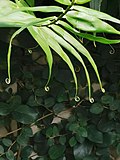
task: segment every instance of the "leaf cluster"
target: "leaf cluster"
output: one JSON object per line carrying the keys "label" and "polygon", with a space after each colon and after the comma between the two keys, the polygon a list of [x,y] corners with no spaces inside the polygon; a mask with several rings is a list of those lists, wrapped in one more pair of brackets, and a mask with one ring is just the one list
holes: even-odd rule
{"label": "leaf cluster", "polygon": [[[65,10],[63,7],[55,6],[34,6],[34,1],[27,2],[27,3],[23,0],[20,1],[16,0],[14,4],[12,1],[6,0],[0,2],[1,9],[0,16],[1,14],[0,21],[0,27],[17,27],[19,28],[12,36],[10,40],[8,51],[7,61],[8,65],[8,78],[6,78],[6,83],[10,84],[11,80],[10,67],[11,52],[12,42],[14,38],[24,30],[27,29],[38,44],[43,50],[46,56],[47,62],[48,62],[49,70],[48,80],[45,86],[46,87],[48,86],[51,76],[52,69],[53,63],[53,58],[52,54],[51,49],[55,51],[66,63],[71,71],[74,79],[76,90],[75,95],[75,99],[77,99],[78,87],[78,81],[76,76],[74,67],[70,58],[66,53],[64,49],[68,50],[82,65],[84,69],[88,84],[89,99],[91,102],[91,83],[89,73],[87,69],[83,59],[80,53],[87,58],[94,70],[99,81],[101,90],[104,92],[96,64],[88,51],[84,46],[78,39],[79,38],[86,38],[95,42],[96,41],[104,43],[119,43],[119,40],[109,40],[102,37],[96,36],[96,33],[100,33],[103,32],[115,34],[120,34],[120,32],[110,25],[103,20],[106,20],[120,24],[119,20],[111,16],[101,12],[88,8],[78,5],[83,4],[89,2],[89,0],[56,0],[57,2],[67,6]],[[36,17],[34,12],[38,11],[46,13],[53,13],[57,12],[60,13],[59,16],[53,15],[55,16],[49,16],[49,14],[44,18],[39,17],[39,18]],[[92,34],[81,33],[81,31],[87,32],[94,33]],[[4,13],[4,7],[7,10]],[[74,38],[77,36],[78,38]]]}
{"label": "leaf cluster", "polygon": [[[27,56],[27,64],[33,65],[32,68],[35,67],[33,71],[28,68],[25,72],[25,70],[20,73],[20,68],[15,70],[13,77],[17,77],[17,92],[13,94],[13,86],[12,91],[8,90],[1,92],[0,97],[0,126],[5,128],[7,132],[1,136],[0,141],[0,153],[1,159],[17,160],[18,159],[31,159],[42,160],[40,159],[49,160],[63,160],[67,159],[80,160],[86,159],[91,160],[91,159],[100,160],[106,159],[107,160],[111,159],[112,154],[111,149],[116,151],[116,155],[120,155],[120,146],[119,142],[120,138],[119,133],[120,133],[119,128],[119,115],[120,109],[119,90],[115,92],[111,93],[107,93],[101,96],[100,91],[93,93],[93,95],[96,95],[95,102],[92,104],[85,100],[81,102],[74,102],[74,85],[72,81],[72,76],[65,63],[61,62],[54,64],[54,76],[51,78],[55,80],[50,85],[50,91],[48,92],[44,91],[44,86],[46,82],[48,70],[46,64],[38,70],[39,65],[31,64],[31,55]],[[86,82],[82,79],[81,84],[84,89]],[[16,128],[12,128],[13,121],[14,121]],[[112,81],[111,84],[107,90],[111,89]],[[61,75],[66,74],[67,76],[66,78]],[[14,69],[15,64],[12,64]],[[16,62],[17,64],[17,56],[16,58]],[[78,63],[75,61],[76,65]],[[82,85],[82,80],[84,82]]]}

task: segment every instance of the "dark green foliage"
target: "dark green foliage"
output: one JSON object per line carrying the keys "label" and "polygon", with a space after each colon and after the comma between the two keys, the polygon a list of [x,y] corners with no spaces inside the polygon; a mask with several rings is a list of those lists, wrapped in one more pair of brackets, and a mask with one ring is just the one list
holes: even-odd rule
{"label": "dark green foliage", "polygon": [[[0,125],[5,126],[8,130],[8,134],[10,131],[11,120],[16,120],[18,129],[17,136],[11,133],[6,136],[3,135],[0,140],[0,150],[1,158],[10,160],[17,159],[15,155],[20,150],[20,158],[24,160],[29,159],[36,156],[35,160],[70,160],[71,156],[73,160],[106,160],[110,159],[110,148],[113,147],[117,155],[120,155],[120,143],[119,145],[120,137],[120,129],[119,117],[120,107],[119,92],[113,93],[108,92],[105,94],[101,94],[99,90],[94,93],[95,97],[95,103],[91,104],[86,100],[84,99],[87,95],[85,91],[81,97],[84,101],[80,103],[75,102],[71,91],[74,90],[74,85],[67,79],[65,84],[63,79],[58,80],[60,76],[56,71],[52,77],[54,80],[50,86],[50,91],[47,93],[44,89],[45,80],[43,76],[44,68],[37,69],[38,65],[35,65],[34,71],[29,71],[30,75],[32,75],[32,81],[29,75],[23,73],[20,77],[17,77],[23,84],[28,83],[31,87],[22,86],[18,85],[17,94],[12,94],[10,93],[6,100],[2,99],[0,103],[1,105],[0,111],[1,113],[1,117]],[[56,69],[60,70],[61,76],[63,76],[62,71],[67,67],[61,62],[57,63],[59,64],[55,64]],[[111,86],[111,82],[105,86],[109,92]],[[58,116],[59,122],[57,123],[54,118]],[[64,116],[67,112],[70,116]],[[52,123],[53,119],[56,124]],[[28,56],[29,60],[32,56]],[[32,129],[36,126],[36,130]],[[92,81],[95,81],[94,76]],[[66,85],[67,82],[70,85]],[[23,94],[27,94],[24,97]],[[80,85],[83,87],[85,85]]]}

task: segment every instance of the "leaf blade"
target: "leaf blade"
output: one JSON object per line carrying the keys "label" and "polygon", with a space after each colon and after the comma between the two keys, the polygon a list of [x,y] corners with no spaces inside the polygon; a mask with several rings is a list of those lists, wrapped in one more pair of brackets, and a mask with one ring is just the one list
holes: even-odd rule
{"label": "leaf blade", "polygon": [[46,38],[44,36],[44,34],[43,34],[41,29],[37,27],[31,26],[32,27],[28,27],[28,29],[30,33],[37,42],[41,47],[44,51],[46,55],[48,64],[49,66],[49,73],[48,80],[46,84],[46,86],[47,86],[49,82],[51,77],[52,67],[53,61],[53,57],[50,49],[48,44],[46,42]]}
{"label": "leaf blade", "polygon": [[[55,30],[57,33],[57,34],[54,32],[48,29],[48,32],[52,35],[54,39],[57,39],[55,40],[59,42],[58,43],[64,47],[79,60],[79,62],[83,65],[85,72],[88,84],[89,96],[90,99],[91,95],[91,86],[89,74],[84,62],[82,58],[79,54],[72,46],[72,45],[74,46],[76,42],[76,40],[67,32],[58,26],[56,25],[52,25],[51,28]],[[61,36],[63,37],[61,39],[60,35]],[[58,36],[59,34],[60,36]]]}
{"label": "leaf blade", "polygon": [[56,40],[48,33],[46,33],[46,31],[47,27],[42,27],[42,29],[43,33],[46,38],[46,41],[51,48],[64,60],[69,67],[72,73],[74,80],[76,88],[76,93],[75,98],[77,96],[78,84],[77,79],[73,65],[70,59],[67,55],[63,50]]}
{"label": "leaf blade", "polygon": [[[88,60],[92,66],[95,72],[99,82],[101,90],[103,91],[102,82],[101,81],[97,67],[93,59],[90,54],[87,50],[83,45],[80,45],[82,44],[76,41],[75,46],[74,47],[84,55]],[[59,25],[60,24],[66,27],[66,23],[61,21],[59,21]],[[73,30],[74,32],[74,29]]]}

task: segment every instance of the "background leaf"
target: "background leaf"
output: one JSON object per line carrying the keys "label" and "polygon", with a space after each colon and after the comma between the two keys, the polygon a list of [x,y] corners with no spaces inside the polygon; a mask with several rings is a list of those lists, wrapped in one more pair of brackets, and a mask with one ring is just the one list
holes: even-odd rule
{"label": "background leaf", "polygon": [[37,27],[29,27],[28,29],[30,33],[33,37],[38,43],[41,47],[45,53],[46,55],[47,60],[49,67],[49,74],[48,81],[46,85],[47,86],[49,82],[50,81],[52,68],[53,60],[52,54],[48,44],[46,42],[46,38],[43,33],[41,29]]}
{"label": "background leaf", "polygon": [[16,109],[12,114],[14,119],[19,122],[25,124],[29,124],[35,121],[38,115],[38,112],[37,114],[36,110],[33,109],[26,105],[20,105],[20,107],[19,105],[17,109],[16,107]]}
{"label": "background leaf", "polygon": [[104,108],[103,107],[100,103],[96,103],[92,104],[92,105],[90,109],[90,112],[95,114],[99,114],[103,112]]}
{"label": "background leaf", "polygon": [[14,154],[12,150],[10,150],[6,152],[6,156],[8,160],[14,160],[15,158],[14,159]]}
{"label": "background leaf", "polygon": [[89,125],[87,132],[88,130],[88,139],[93,142],[98,143],[102,143],[103,141],[103,136],[102,132],[98,131],[95,127],[96,126],[91,125],[90,127]]}
{"label": "background leaf", "polygon": [[90,154],[92,149],[92,145],[90,143],[84,142],[83,144],[79,144],[74,147],[74,156],[75,160],[81,160],[86,156]]}
{"label": "background leaf", "polygon": [[48,152],[49,155],[51,159],[55,160],[63,156],[65,150],[65,146],[59,145],[55,145],[51,147],[50,148]]}

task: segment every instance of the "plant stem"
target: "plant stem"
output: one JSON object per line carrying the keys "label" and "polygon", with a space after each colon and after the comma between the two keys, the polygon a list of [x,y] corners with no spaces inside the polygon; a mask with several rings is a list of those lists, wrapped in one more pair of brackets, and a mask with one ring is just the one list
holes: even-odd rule
{"label": "plant stem", "polygon": [[49,24],[47,26],[54,24],[58,21],[63,18],[66,13],[67,13],[74,4],[75,2],[75,0],[72,0],[71,4],[67,7],[65,11],[57,17],[58,18],[54,20]]}
{"label": "plant stem", "polygon": [[36,124],[38,122],[54,114],[52,113],[48,113],[50,114],[45,115],[42,117],[38,119],[33,123],[30,125],[32,126]]}

